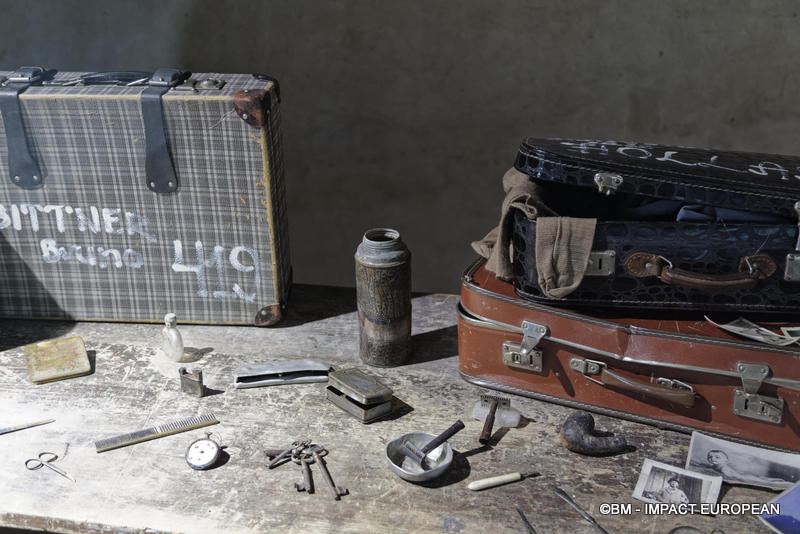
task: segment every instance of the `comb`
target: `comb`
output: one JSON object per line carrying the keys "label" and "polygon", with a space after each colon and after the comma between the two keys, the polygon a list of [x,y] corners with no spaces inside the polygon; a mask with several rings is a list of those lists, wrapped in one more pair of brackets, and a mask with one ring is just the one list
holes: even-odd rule
{"label": "comb", "polygon": [[219,423],[215,416],[211,412],[198,416],[180,420],[109,438],[99,440],[95,442],[96,452],[99,453],[158,438],[195,429]]}

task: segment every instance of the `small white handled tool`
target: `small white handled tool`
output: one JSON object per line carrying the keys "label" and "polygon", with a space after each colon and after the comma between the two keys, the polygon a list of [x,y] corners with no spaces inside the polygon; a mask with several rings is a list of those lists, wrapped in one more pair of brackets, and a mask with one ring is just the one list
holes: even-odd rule
{"label": "small white handled tool", "polygon": [[474,481],[468,484],[468,489],[475,491],[486,489],[521,480],[525,478],[536,476],[539,474],[537,473],[527,473],[525,474],[517,472],[506,474]]}

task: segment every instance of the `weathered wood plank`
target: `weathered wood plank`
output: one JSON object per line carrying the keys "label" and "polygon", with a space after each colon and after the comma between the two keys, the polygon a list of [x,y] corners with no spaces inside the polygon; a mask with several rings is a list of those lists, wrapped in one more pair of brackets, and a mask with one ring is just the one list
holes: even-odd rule
{"label": "weathered wood plank", "polygon": [[[457,370],[455,295],[424,295],[413,298],[415,363],[392,369],[371,368],[359,362],[354,290],[297,285],[284,326],[270,329],[199,326],[181,326],[186,346],[201,349],[201,359],[188,365],[171,362],[159,354],[160,325],[0,321],[0,402],[3,426],[54,416],[54,423],[0,437],[4,452],[0,472],[0,525],[65,532],[135,531],[216,532],[522,532],[514,506],[520,507],[540,532],[593,532],[592,528],[548,489],[553,484],[565,489],[610,532],[666,532],[678,525],[691,524],[709,533],[714,527],[729,532],[766,532],[756,517],[617,516],[601,516],[597,508],[602,503],[634,503],[631,494],[645,457],[683,466],[690,436],[606,417],[597,417],[598,427],[625,435],[637,450],[617,457],[587,458],[568,451],[559,444],[559,426],[572,410],[517,396],[511,402],[529,419],[522,428],[499,431],[500,441],[491,449],[480,448],[477,440],[482,424],[469,416],[480,389],[460,380]],[[311,357],[324,359],[337,368],[359,367],[388,384],[405,407],[391,418],[365,426],[327,401],[323,383],[236,390],[232,386],[232,370],[244,363]],[[449,441],[457,452],[454,469],[444,477],[421,486],[401,480],[388,469],[383,451],[390,440],[410,431],[440,432],[461,417],[467,428]],[[96,366],[92,375],[38,386],[28,383],[21,344],[64,335],[82,336]],[[304,436],[329,448],[328,464],[336,483],[351,492],[336,503],[313,465],[316,494],[297,493],[292,484],[302,480],[300,469],[291,464],[268,471],[262,450],[283,446]],[[93,441],[204,412],[213,411],[222,424],[97,455]],[[183,459],[186,447],[206,431],[219,434],[229,456],[224,464],[206,472],[190,470]],[[466,489],[468,481],[508,472],[535,470],[542,476],[481,492]],[[203,368],[205,384],[218,393],[199,399],[181,392],[177,369],[182,366]],[[69,442],[68,453],[57,464],[77,480],[75,484],[47,470],[26,471],[24,461],[46,450],[61,454]],[[776,494],[746,487],[727,487],[721,502],[767,502]]]}

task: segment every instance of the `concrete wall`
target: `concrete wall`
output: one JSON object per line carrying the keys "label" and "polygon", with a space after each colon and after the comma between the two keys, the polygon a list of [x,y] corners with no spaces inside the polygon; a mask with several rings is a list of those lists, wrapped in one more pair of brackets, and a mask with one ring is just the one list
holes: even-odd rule
{"label": "concrete wall", "polygon": [[425,291],[457,291],[460,273],[474,255],[468,245],[496,223],[502,193],[498,179],[512,163],[519,141],[526,135],[631,140],[799,154],[800,108],[797,97],[800,49],[797,9],[795,2],[649,1],[410,1],[250,2],[227,0],[195,1],[0,1],[0,70],[31,64],[69,70],[151,69],[160,66],[178,66],[194,71],[267,72],[281,79],[293,261],[296,282],[353,285],[353,253],[363,231],[379,225],[400,229],[414,256],[414,288]]}

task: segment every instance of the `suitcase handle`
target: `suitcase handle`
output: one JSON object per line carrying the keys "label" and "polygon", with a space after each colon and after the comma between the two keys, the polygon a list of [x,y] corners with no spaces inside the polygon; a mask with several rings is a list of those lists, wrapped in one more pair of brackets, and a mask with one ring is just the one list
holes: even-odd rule
{"label": "suitcase handle", "polygon": [[149,80],[153,73],[140,71],[111,71],[107,72],[98,72],[86,74],[80,76],[80,82],[85,85],[129,85],[134,84],[143,85]]}
{"label": "suitcase handle", "polygon": [[[604,362],[578,358],[572,358],[569,364],[571,369],[580,373],[588,380],[603,386],[648,396],[690,408],[694,405],[696,393],[689,385],[674,379],[658,378],[656,383],[642,381],[612,370]],[[594,379],[592,374],[599,377]]]}
{"label": "suitcase handle", "polygon": [[623,375],[604,367],[600,375],[600,382],[604,385],[613,388],[641,394],[690,408],[694,405],[696,393],[692,390],[669,387],[642,381]]}
{"label": "suitcase handle", "polygon": [[739,264],[739,272],[731,274],[719,275],[713,275],[693,272],[673,267],[672,263],[662,256],[641,252],[635,253],[628,257],[624,264],[626,271],[632,276],[637,278],[656,277],[666,284],[679,286],[711,292],[735,291],[740,290],[751,290],[755,288],[759,280],[767,278],[773,275],[777,269],[775,261],[769,256],[763,254],[743,257]]}

